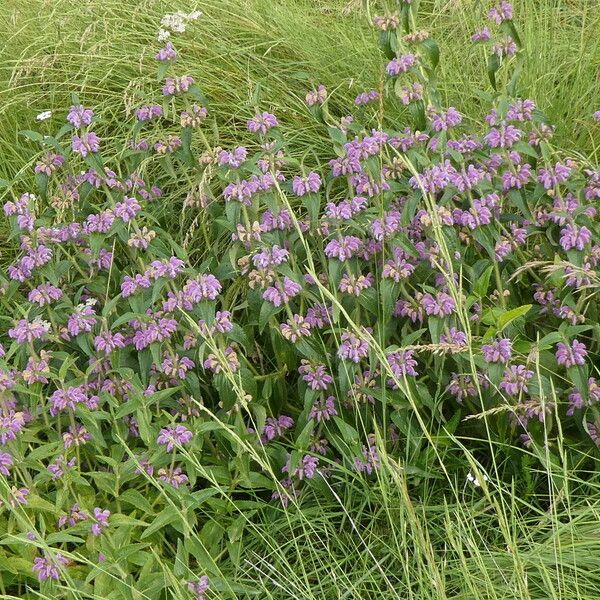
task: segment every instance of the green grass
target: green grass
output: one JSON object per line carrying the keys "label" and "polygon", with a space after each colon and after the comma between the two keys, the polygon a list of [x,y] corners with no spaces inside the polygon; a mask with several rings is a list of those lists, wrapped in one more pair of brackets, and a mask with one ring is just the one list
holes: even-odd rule
{"label": "green grass", "polygon": [[[180,70],[194,76],[211,101],[211,111],[220,121],[217,143],[224,145],[245,139],[245,120],[253,114],[256,101],[277,114],[288,139],[304,151],[299,158],[321,157],[326,132],[310,117],[302,100],[308,88],[322,82],[334,93],[331,108],[338,115],[350,113],[354,96],[365,88],[379,86],[385,62],[376,47],[376,32],[369,26],[367,16],[383,12],[382,6],[367,0],[209,0],[199,5],[206,15],[193,26],[193,32],[176,40],[181,51]],[[55,109],[55,118],[41,127],[42,132],[57,131],[75,91],[87,105],[94,106],[109,124],[104,137],[116,134],[120,117],[143,102],[156,98],[157,85],[152,55],[157,46],[155,36],[162,14],[191,6],[187,2],[154,0],[30,0],[4,0],[0,8],[0,179],[10,182],[15,193],[31,188],[30,166],[38,148],[18,134],[20,130],[40,127],[34,117],[43,110]],[[557,127],[556,146],[597,161],[600,144],[600,125],[591,123],[590,114],[599,107],[596,94],[600,84],[600,15],[595,0],[521,0],[515,3],[517,20],[525,41],[526,59],[521,79],[521,96],[533,98]],[[445,101],[467,112],[471,119],[480,119],[488,109],[479,92],[490,89],[485,72],[483,51],[467,41],[486,12],[478,0],[422,0],[418,26],[429,30],[440,46],[439,86]],[[0,247],[0,262],[9,261],[15,249]]]}
{"label": "green grass", "polygon": [[[200,6],[206,15],[193,27],[194,33],[179,38],[181,72],[192,73],[211,100],[214,113],[236,115],[223,127],[223,137],[243,137],[245,119],[253,113],[254,97],[276,112],[285,127],[309,151],[318,151],[323,133],[315,127],[302,102],[306,89],[317,82],[335,89],[333,107],[344,114],[352,108],[352,98],[366,86],[378,85],[385,62],[376,48],[376,32],[367,24],[367,14],[377,14],[375,3],[305,0],[222,0],[209,0]],[[161,15],[189,4],[156,0],[95,1],[5,0],[0,8],[0,89],[1,109],[0,147],[3,153],[0,177],[11,178],[20,170],[27,147],[17,143],[17,130],[33,125],[36,113],[52,107],[62,119],[72,92],[80,92],[82,100],[98,108],[106,116],[132,110],[150,90],[155,74],[151,51],[156,48],[155,35]],[[526,45],[526,63],[522,76],[521,95],[534,98],[558,128],[556,140],[558,147],[589,154],[597,151],[599,131],[588,128],[600,81],[600,15],[595,0],[522,0],[516,3],[516,17]],[[484,12],[477,0],[422,1],[418,25],[430,31],[441,47],[440,87],[446,100],[478,119],[487,108],[478,97],[479,90],[489,90],[481,50],[467,42],[470,34],[480,23]]]}
{"label": "green grass", "polygon": [[[286,511],[273,507],[232,514],[246,526],[243,541],[225,564],[220,575],[232,589],[249,591],[239,597],[279,599],[318,599],[368,598],[430,600],[450,599],[531,600],[594,598],[600,594],[600,579],[593,565],[600,546],[597,536],[600,506],[592,500],[599,488],[569,476],[562,491],[552,485],[546,497],[523,498],[509,480],[502,483],[490,473],[490,482],[478,489],[459,477],[420,487],[423,495],[415,497],[414,480],[397,460],[382,453],[382,468],[373,482],[349,472],[320,485],[319,496],[305,496],[301,507],[291,505]],[[548,475],[541,470],[533,475],[543,479]]]}
{"label": "green grass", "polygon": [[[573,477],[566,466],[561,478],[541,471],[530,476],[549,480],[547,497],[522,495],[522,484],[500,473],[490,473],[489,484],[480,490],[466,484],[463,476],[474,459],[470,454],[453,458],[455,475],[445,479],[437,462],[431,461],[431,476],[442,476],[442,483],[417,486],[398,460],[382,454],[383,467],[374,483],[349,472],[344,481],[331,481],[329,492],[284,511],[274,506],[255,508],[252,513],[233,507],[233,517],[245,525],[244,543],[233,544],[222,565],[223,589],[240,589],[239,597],[318,599],[547,599],[600,598],[600,576],[594,566],[600,549],[598,488]],[[211,111],[220,116],[219,143],[224,146],[245,139],[245,120],[253,114],[255,102],[276,113],[292,146],[304,149],[299,158],[321,157],[325,133],[313,122],[302,102],[307,88],[322,82],[333,91],[332,109],[342,115],[351,110],[353,97],[365,87],[378,86],[385,62],[376,48],[376,37],[365,16],[382,10],[373,3],[305,0],[206,0],[199,5],[205,14],[190,34],[177,40],[182,54],[180,70],[194,76],[211,101]],[[118,134],[119,115],[157,96],[152,52],[161,15],[190,5],[186,2],[149,0],[3,0],[0,10],[0,178],[7,179],[9,193],[28,191],[31,180],[28,169],[38,149],[17,132],[37,128],[35,114],[54,108],[53,127],[63,118],[73,92],[105,118],[105,137]],[[590,114],[600,107],[597,95],[600,84],[600,15],[596,0],[519,0],[514,6],[526,46],[526,61],[521,80],[521,96],[533,98],[557,127],[556,146],[598,161],[600,127],[591,125]],[[477,119],[487,110],[478,92],[489,89],[481,52],[467,42],[483,10],[475,0],[422,1],[420,24],[441,44],[440,89],[446,101]],[[0,243],[0,263],[8,259],[15,249]]]}

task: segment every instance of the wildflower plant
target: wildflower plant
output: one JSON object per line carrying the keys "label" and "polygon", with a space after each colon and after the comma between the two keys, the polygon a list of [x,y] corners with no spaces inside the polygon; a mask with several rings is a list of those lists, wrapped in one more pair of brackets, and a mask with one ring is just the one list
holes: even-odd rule
{"label": "wildflower plant", "polygon": [[[345,471],[376,478],[382,448],[421,474],[430,469],[441,436],[465,436],[474,449],[489,448],[489,436],[510,445],[555,452],[554,440],[560,428],[571,446],[593,455],[599,442],[597,346],[600,172],[580,159],[561,156],[551,145],[552,129],[532,100],[519,98],[520,39],[507,1],[490,9],[488,24],[472,40],[489,46],[490,110],[484,123],[471,123],[466,107],[445,107],[435,81],[440,50],[427,33],[416,29],[416,8],[406,1],[399,12],[374,17],[382,56],[379,87],[359,93],[350,114],[333,114],[330,92],[318,82],[306,92],[306,110],[330,133],[332,158],[326,165],[299,159],[279,130],[279,118],[259,102],[243,120],[252,143],[221,148],[215,142],[219,120],[201,90],[201,74],[178,72],[177,39],[200,14],[165,16],[154,53],[162,84],[141,101],[118,151],[106,155],[101,116],[75,99],[56,135],[27,134],[43,148],[35,167],[35,187],[6,200],[3,209],[22,252],[1,279],[0,368],[2,531],[9,537],[4,549],[30,564],[3,583],[10,587],[64,581],[87,592],[126,594],[142,585],[148,598],[165,597],[167,585],[198,598],[233,595],[215,560],[224,550],[234,557],[239,527],[227,497],[291,508],[343,481]],[[192,254],[188,239],[164,228],[165,198],[193,229],[201,226],[206,246]],[[167,578],[153,566],[152,545],[177,556]]]}

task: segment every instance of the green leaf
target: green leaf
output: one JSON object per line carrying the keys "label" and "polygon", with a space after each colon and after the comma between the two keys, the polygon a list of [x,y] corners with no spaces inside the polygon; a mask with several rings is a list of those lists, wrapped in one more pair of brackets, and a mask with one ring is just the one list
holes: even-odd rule
{"label": "green leaf", "polygon": [[131,488],[121,493],[119,497],[121,501],[129,504],[135,507],[140,509],[149,514],[153,514],[153,508],[149,501],[138,491]]}
{"label": "green leaf", "polygon": [[339,417],[335,416],[333,418],[345,442],[347,442],[351,447],[357,445],[359,438],[358,432],[354,428]]}
{"label": "green leaf", "polygon": [[515,320],[527,314],[533,305],[529,304],[515,308],[504,313],[499,317],[498,322],[498,332],[500,332],[508,325]]}
{"label": "green leaf", "polygon": [[489,287],[490,278],[493,271],[493,265],[488,266],[484,272],[480,275],[473,288],[473,294],[483,299],[486,295]]}
{"label": "green leaf", "polygon": [[494,90],[497,90],[496,74],[500,67],[500,59],[497,53],[492,53],[488,58],[488,62],[487,67],[488,77],[492,86]]}
{"label": "green leaf", "polygon": [[30,130],[23,130],[18,133],[21,135],[32,141],[41,142],[42,142],[44,138],[42,134],[38,132]]}
{"label": "green leaf", "polygon": [[176,521],[180,518],[175,509],[171,506],[168,506],[159,513],[159,514],[140,536],[140,539],[144,539],[159,531],[165,527]]}
{"label": "green leaf", "polygon": [[280,312],[284,307],[276,307],[266,301],[262,304],[259,316],[259,332],[263,332],[266,326],[270,319]]}
{"label": "green leaf", "polygon": [[336,127],[328,127],[329,137],[330,135],[331,140],[343,146],[347,141],[346,135],[340,129]]}
{"label": "green leaf", "polygon": [[439,58],[440,54],[439,48],[436,42],[431,38],[429,38],[421,43],[421,47],[424,48],[427,55],[431,63],[433,69],[435,70],[439,62]]}

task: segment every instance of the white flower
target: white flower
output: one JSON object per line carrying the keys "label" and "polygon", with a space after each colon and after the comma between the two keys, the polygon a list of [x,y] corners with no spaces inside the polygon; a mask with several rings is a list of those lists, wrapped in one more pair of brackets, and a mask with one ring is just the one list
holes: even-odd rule
{"label": "white flower", "polygon": [[49,119],[52,115],[52,111],[48,110],[40,113],[36,116],[36,120],[39,121],[43,121]]}
{"label": "white flower", "polygon": [[[476,487],[480,487],[481,484],[479,480],[470,472],[469,472],[466,479]],[[483,476],[483,480],[487,482],[488,481],[488,477],[484,474]]]}
{"label": "white flower", "polygon": [[167,14],[162,18],[161,23],[162,27],[171,31],[181,33],[185,32],[185,23],[187,15],[181,12],[178,12],[173,14]]}
{"label": "white flower", "polygon": [[167,40],[170,36],[170,32],[167,30],[160,28],[158,34],[158,41],[163,42]]}
{"label": "white flower", "polygon": [[159,41],[164,41],[169,37],[171,33],[184,33],[186,30],[186,26],[189,21],[193,21],[197,19],[202,15],[201,11],[196,10],[187,14],[181,11],[164,15],[161,20],[161,28],[158,35]]}

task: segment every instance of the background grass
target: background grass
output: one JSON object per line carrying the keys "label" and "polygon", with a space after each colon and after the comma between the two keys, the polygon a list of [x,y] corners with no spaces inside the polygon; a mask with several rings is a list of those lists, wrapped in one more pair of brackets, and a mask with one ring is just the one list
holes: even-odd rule
{"label": "background grass", "polygon": [[[136,0],[2,0],[0,8],[0,177],[20,194],[31,186],[29,165],[39,148],[18,134],[20,130],[39,127],[34,118],[42,110],[55,109],[55,119],[42,125],[42,130],[57,131],[75,92],[106,119],[109,131],[102,131],[105,145],[119,123],[119,116],[156,97],[157,84],[152,56],[157,46],[156,34],[162,14],[180,9],[202,8],[205,16],[194,25],[193,33],[176,39],[181,53],[179,70],[193,75],[211,101],[211,110],[220,120],[218,144],[244,142],[246,119],[253,114],[256,101],[277,114],[289,140],[308,157],[330,158],[321,155],[326,134],[309,115],[303,102],[307,89],[322,82],[334,93],[330,105],[336,114],[347,114],[357,93],[380,83],[385,63],[376,46],[376,33],[368,24],[368,17],[383,11],[382,5],[366,0],[208,0],[197,5],[190,1]],[[600,87],[600,16],[596,0],[518,0],[515,4],[516,17],[525,42],[526,62],[521,78],[521,96],[533,98],[557,128],[556,145],[571,153],[597,160],[600,146],[600,124],[591,124],[590,114],[600,107],[597,98]],[[478,0],[421,0],[418,27],[429,30],[442,49],[439,71],[440,89],[447,103],[467,111],[470,118],[479,119],[489,108],[479,93],[490,90],[486,75],[483,50],[469,42],[469,36],[482,22],[488,5]],[[0,263],[7,264],[16,249],[1,248]]]}
{"label": "background grass", "polygon": [[[415,499],[400,462],[382,453],[383,466],[374,485],[351,473],[347,480],[332,482],[329,495],[286,510],[272,507],[258,509],[250,518],[240,509],[239,516],[247,521],[243,544],[222,562],[228,588],[244,590],[239,597],[319,599],[349,598],[564,599],[600,597],[600,577],[594,564],[600,548],[600,510],[595,483],[578,480],[565,468],[559,487],[552,472],[525,473],[529,477],[548,480],[548,493],[542,497],[524,496],[516,483],[493,472],[483,490],[467,485],[464,478],[447,481],[445,494],[437,487]],[[332,107],[341,114],[351,110],[353,97],[365,88],[378,86],[385,63],[376,48],[376,33],[367,25],[367,15],[383,10],[370,2],[287,0],[205,0],[198,6],[205,14],[189,35],[179,38],[181,72],[192,74],[211,101],[211,110],[220,116],[219,144],[244,141],[246,120],[253,112],[255,99],[278,115],[286,136],[307,155],[320,156],[324,134],[309,116],[302,102],[307,89],[320,82],[333,90]],[[18,134],[20,130],[39,127],[34,116],[47,108],[57,111],[52,121],[40,126],[54,131],[66,112],[73,92],[104,117],[107,138],[118,133],[119,115],[152,98],[157,85],[152,57],[159,20],[164,13],[197,8],[191,2],[150,0],[3,0],[0,6],[0,178],[7,180],[6,191],[25,192],[36,147]],[[597,0],[518,0],[514,7],[526,46],[526,63],[521,80],[521,96],[533,98],[557,127],[556,146],[598,161],[600,127],[590,124],[590,113],[600,108],[600,15]],[[488,89],[482,53],[467,42],[488,6],[474,0],[422,0],[419,20],[441,46],[440,88],[447,101],[477,119],[488,109],[479,93]],[[8,260],[14,250],[0,240],[0,263]],[[453,458],[467,471],[475,458],[467,454]]]}

